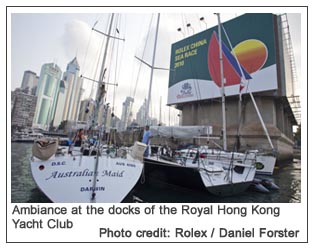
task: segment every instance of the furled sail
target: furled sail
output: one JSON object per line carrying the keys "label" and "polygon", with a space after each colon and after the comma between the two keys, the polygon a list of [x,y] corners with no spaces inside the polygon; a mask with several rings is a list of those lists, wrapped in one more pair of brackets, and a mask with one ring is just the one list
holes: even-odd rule
{"label": "furled sail", "polygon": [[188,139],[201,136],[208,136],[212,134],[212,127],[210,126],[151,126],[150,128],[152,136],[157,137],[157,136],[162,137],[168,137],[182,139]]}

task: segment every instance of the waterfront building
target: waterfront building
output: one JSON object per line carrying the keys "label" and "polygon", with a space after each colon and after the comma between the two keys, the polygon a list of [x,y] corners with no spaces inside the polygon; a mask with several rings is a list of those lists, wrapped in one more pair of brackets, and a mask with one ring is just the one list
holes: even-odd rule
{"label": "waterfront building", "polygon": [[20,129],[27,128],[31,128],[34,116],[35,108],[36,110],[37,97],[24,92],[21,89],[17,89],[11,92],[11,124],[12,128]]}
{"label": "waterfront building", "polygon": [[39,78],[36,73],[29,70],[28,70],[24,72],[23,78],[21,86],[21,88],[27,90],[27,94],[35,95],[36,91],[36,90],[38,83]]}
{"label": "waterfront building", "polygon": [[136,115],[136,121],[138,124],[138,125],[142,127],[146,125],[146,121],[150,119],[146,119],[145,114],[146,116],[146,112],[147,102],[146,98],[145,98],[143,103],[139,109]]}
{"label": "waterfront building", "polygon": [[66,93],[65,84],[64,80],[61,80],[59,90],[57,96],[57,101],[55,113],[53,121],[53,125],[54,127],[58,127],[63,120],[63,116],[66,99]]}
{"label": "waterfront building", "polygon": [[82,86],[83,81],[81,77],[80,76],[80,66],[79,66],[77,58],[76,57],[71,61],[69,62],[63,76],[64,86],[65,84],[64,95],[66,96],[64,105],[63,110],[63,115],[62,120],[72,120],[74,121],[78,119],[79,114],[81,97],[83,93]]}
{"label": "waterfront building", "polygon": [[59,89],[61,80],[62,72],[59,66],[54,63],[47,63],[42,66],[41,70],[36,94],[38,98],[33,122],[33,126],[37,128],[42,128],[40,129],[48,130],[53,123],[56,107]]}
{"label": "waterfront building", "polygon": [[124,102],[123,103],[121,118],[120,126],[119,130],[122,131],[126,130],[127,126],[131,123],[132,119],[132,105],[134,101],[134,99],[133,98],[128,96]]}

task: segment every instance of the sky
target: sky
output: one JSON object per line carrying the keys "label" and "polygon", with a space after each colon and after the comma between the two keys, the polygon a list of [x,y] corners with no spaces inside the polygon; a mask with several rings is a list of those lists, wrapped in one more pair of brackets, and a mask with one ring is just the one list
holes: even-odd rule
{"label": "sky", "polygon": [[[77,8],[73,10],[68,8],[39,8],[12,8],[8,20],[9,25],[11,52],[11,90],[21,86],[24,71],[31,70],[39,75],[42,64],[54,62],[59,65],[63,72],[66,70],[66,65],[76,56],[81,68],[81,74],[89,78],[98,80],[99,65],[98,52],[103,44],[103,37],[90,29],[96,24],[95,28],[103,32],[107,31],[109,16],[107,8],[99,9]],[[119,9],[121,14],[115,14],[115,21],[118,25],[119,35],[115,30],[115,35],[126,40],[112,43],[109,51],[114,51],[113,55],[109,52],[106,80],[111,83],[117,83],[118,87],[109,86],[107,100],[114,108],[115,113],[120,117],[122,109],[122,103],[128,95],[134,98],[134,115],[147,96],[150,77],[150,69],[145,65],[141,65],[135,57],[136,56],[151,64],[156,23],[156,14],[153,14],[154,10],[150,8],[144,9],[137,8],[135,9]],[[216,25],[218,20],[211,9],[172,9],[159,9],[161,11],[155,66],[169,69],[171,44],[183,38]],[[169,70],[155,70],[152,87],[151,116],[161,119],[170,125],[178,120],[177,111],[166,106]],[[295,12],[288,14],[289,28],[293,44],[298,76],[300,80],[301,68],[301,33],[300,14]],[[84,80],[84,98],[94,97],[94,82]],[[231,12],[226,8],[221,15],[221,21],[226,21],[241,14],[234,11],[232,7]],[[204,17],[205,22],[199,21],[200,17]],[[191,24],[191,28],[186,27],[187,22]],[[182,32],[177,32],[178,28],[182,28]]]}

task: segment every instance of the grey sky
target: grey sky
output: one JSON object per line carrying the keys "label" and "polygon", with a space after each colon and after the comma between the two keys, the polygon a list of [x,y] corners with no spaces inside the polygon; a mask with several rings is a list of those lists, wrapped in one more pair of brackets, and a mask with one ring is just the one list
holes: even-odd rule
{"label": "grey sky", "polygon": [[[12,13],[11,18],[11,90],[20,87],[24,71],[30,70],[40,74],[41,66],[46,63],[55,62],[65,71],[67,63],[77,55],[81,68],[82,73],[92,77],[96,63],[96,53],[101,43],[101,38],[93,34],[86,58],[86,52],[90,36],[90,30],[97,19],[98,21],[96,28],[105,32],[109,15],[93,13],[89,14],[77,13]],[[134,54],[141,57],[150,20],[151,14],[144,14],[128,13],[122,15],[120,28],[122,36],[126,38],[124,44],[120,45],[119,56],[123,55],[119,64],[119,73],[116,106],[118,116],[121,112],[121,104],[127,95],[132,95],[135,87],[139,63],[134,58]],[[195,33],[204,29],[206,25],[198,20],[203,15],[198,13],[178,14],[163,13],[161,19],[156,61],[157,66],[169,68],[170,48],[172,43],[182,38],[182,33],[177,32],[177,28],[185,26],[186,21],[192,23]],[[155,100],[152,109],[156,118],[159,113],[159,100],[162,95],[162,106],[165,106],[167,97],[168,72],[157,71],[155,75],[153,96]],[[301,60],[300,56],[301,52],[300,47],[301,37],[300,14],[289,14],[288,16],[293,43],[298,74],[300,77]],[[141,74],[135,98],[135,109],[139,108],[147,94],[149,71],[147,67],[142,66]],[[204,13],[208,28],[216,25],[216,17],[210,13]],[[150,62],[152,47],[150,42],[143,60]],[[234,17],[236,14],[221,14],[222,22]],[[89,95],[92,84],[85,82],[89,87],[85,94],[85,98]],[[184,28],[184,33],[192,34],[192,30]],[[112,99],[113,91],[108,94],[108,99]],[[186,9],[181,9],[186,13]],[[154,22],[151,27],[155,27]]]}

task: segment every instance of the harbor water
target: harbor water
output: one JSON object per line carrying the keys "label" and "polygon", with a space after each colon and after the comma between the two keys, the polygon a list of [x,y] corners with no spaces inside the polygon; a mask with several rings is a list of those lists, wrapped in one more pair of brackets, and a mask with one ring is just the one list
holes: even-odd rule
{"label": "harbor water", "polygon": [[[202,192],[183,189],[172,186],[164,185],[160,183],[153,185],[139,185],[124,202],[138,202],[161,203],[297,203],[301,202],[301,161],[296,159],[292,162],[275,167],[273,176],[260,178],[269,178],[281,189],[267,193],[260,193],[253,190],[248,190],[241,194],[229,197],[218,197],[211,195],[207,192]],[[32,143],[11,143],[12,150],[11,155],[11,203],[49,203],[50,201],[37,187],[31,175],[29,159],[31,155],[32,147]]]}

